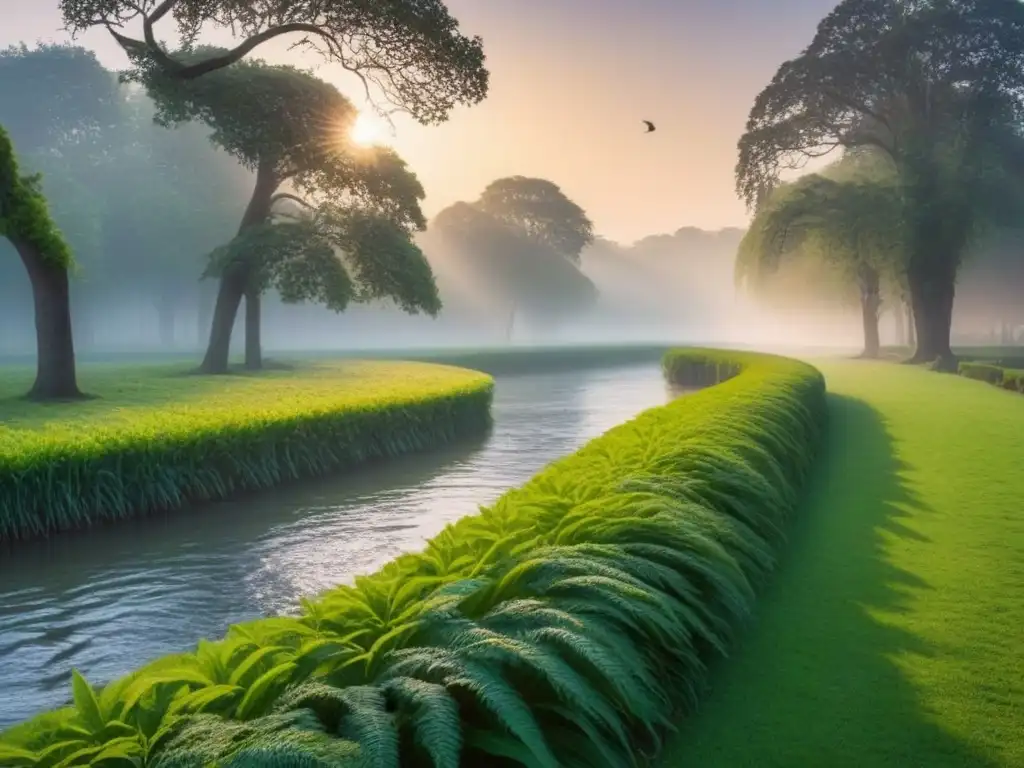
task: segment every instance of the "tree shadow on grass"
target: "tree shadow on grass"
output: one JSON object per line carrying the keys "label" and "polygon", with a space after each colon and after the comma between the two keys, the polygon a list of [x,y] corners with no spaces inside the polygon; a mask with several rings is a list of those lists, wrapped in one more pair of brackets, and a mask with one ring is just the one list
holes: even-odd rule
{"label": "tree shadow on grass", "polygon": [[915,594],[932,589],[922,578],[890,563],[889,548],[896,541],[900,546],[927,547],[930,541],[914,529],[913,521],[932,512],[903,480],[908,467],[898,459],[893,442],[877,412],[863,401],[830,394],[826,442],[775,579],[761,597],[756,624],[744,630],[735,652],[712,669],[710,691],[700,711],[681,724],[659,764],[665,768],[802,768],[807,765],[834,768],[995,768],[998,764],[940,726],[899,664],[916,656],[931,656],[937,651],[897,623],[910,609]]}

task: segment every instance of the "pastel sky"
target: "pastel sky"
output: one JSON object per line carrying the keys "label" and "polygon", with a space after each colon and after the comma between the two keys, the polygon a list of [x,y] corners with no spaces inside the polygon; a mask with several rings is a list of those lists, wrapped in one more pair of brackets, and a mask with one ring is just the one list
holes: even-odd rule
{"label": "pastel sky", "polygon": [[[733,175],[737,142],[753,99],[783,61],[794,56],[809,42],[817,23],[836,0],[447,0],[465,32],[482,36],[491,74],[490,96],[478,106],[458,109],[443,126],[425,127],[398,119],[394,136],[386,136],[418,174],[427,192],[425,211],[429,216],[456,200],[472,200],[494,178],[517,174],[550,178],[587,210],[600,234],[624,242],[689,225],[708,228],[745,224],[748,215],[734,194]],[[56,0],[0,0],[0,45],[66,40]],[[287,52],[285,42],[277,41],[256,50],[261,58],[313,67],[361,106],[362,89],[337,68],[320,65],[316,57]],[[96,51],[103,64],[119,69],[126,60],[106,32],[93,31],[77,42]],[[642,119],[654,120],[659,130],[645,136]],[[169,38],[174,30],[165,26],[161,31]]]}

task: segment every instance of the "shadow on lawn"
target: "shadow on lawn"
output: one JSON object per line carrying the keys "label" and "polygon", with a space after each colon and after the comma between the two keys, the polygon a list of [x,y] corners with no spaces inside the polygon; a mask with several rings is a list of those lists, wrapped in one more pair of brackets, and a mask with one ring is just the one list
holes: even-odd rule
{"label": "shadow on lawn", "polygon": [[909,526],[911,520],[931,512],[905,483],[902,474],[909,468],[898,460],[893,442],[878,414],[864,402],[829,394],[830,425],[823,452],[775,580],[762,596],[757,623],[745,631],[738,649],[711,673],[711,690],[700,712],[681,725],[660,764],[665,768],[688,765],[698,768],[917,768],[987,768],[998,765],[938,725],[899,666],[900,660],[935,653],[920,638],[886,620],[907,611],[915,593],[932,589],[922,578],[892,565],[887,556],[888,542],[904,538],[903,545],[929,547],[929,540]]}

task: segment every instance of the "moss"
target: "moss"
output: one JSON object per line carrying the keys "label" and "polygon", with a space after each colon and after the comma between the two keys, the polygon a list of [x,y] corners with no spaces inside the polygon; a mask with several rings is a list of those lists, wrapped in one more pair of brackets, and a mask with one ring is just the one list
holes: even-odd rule
{"label": "moss", "polygon": [[73,266],[74,261],[69,247],[50,216],[46,200],[41,190],[40,176],[22,176],[20,172],[12,143],[5,129],[0,125],[0,236],[23,241],[39,252],[45,262],[68,269]]}

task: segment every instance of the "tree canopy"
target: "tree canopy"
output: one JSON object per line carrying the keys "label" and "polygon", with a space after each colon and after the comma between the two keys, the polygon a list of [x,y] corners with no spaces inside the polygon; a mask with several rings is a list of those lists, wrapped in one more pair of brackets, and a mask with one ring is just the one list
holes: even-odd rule
{"label": "tree canopy", "polygon": [[317,208],[274,217],[268,221],[243,231],[230,242],[212,252],[207,276],[219,275],[232,260],[242,260],[252,266],[252,279],[260,292],[275,288],[285,303],[315,302],[337,312],[345,311],[350,302],[365,303],[389,299],[408,314],[424,313],[434,318],[440,310],[441,303],[430,266],[420,249],[413,243],[410,230],[393,220],[358,207],[325,203]]}
{"label": "tree canopy", "polygon": [[514,176],[496,180],[487,186],[476,203],[477,207],[499,220],[518,228],[528,236],[562,254],[575,263],[579,263],[581,251],[594,241],[593,224],[582,208],[563,193],[559,186],[546,179]]}
{"label": "tree canopy", "polygon": [[[488,79],[481,39],[464,35],[442,0],[384,0],[377,2],[353,2],[349,0],[283,0],[257,3],[240,0],[61,0],[60,7],[65,23],[75,33],[97,27],[106,28],[130,56],[135,68],[128,76],[149,84],[161,78],[192,80],[239,62],[264,42],[289,34],[297,39],[295,45],[315,52],[327,61],[339,65],[362,81],[368,98],[376,94],[389,110],[405,112],[423,124],[442,123],[457,104],[473,105],[487,95]],[[192,49],[202,33],[221,28],[243,39],[232,49],[207,51],[205,56],[186,59],[159,44],[157,28],[161,22],[174,22],[180,49]],[[130,26],[141,27],[141,37],[131,37],[126,30]]]}
{"label": "tree canopy", "polygon": [[372,207],[402,223],[421,228],[426,225],[418,204],[425,194],[421,184],[397,153],[386,147],[354,147],[348,132],[357,114],[353,105],[335,86],[296,68],[248,60],[192,81],[165,80],[151,91],[157,105],[156,121],[168,127],[196,120],[211,128],[210,140],[252,171],[266,174],[270,194],[285,182],[304,194],[316,199],[347,200]]}
{"label": "tree canopy", "polygon": [[546,244],[539,242],[517,227],[495,218],[475,205],[459,202],[441,211],[432,222],[431,229],[441,236],[441,253],[434,256],[438,269],[458,273],[461,282],[473,284],[492,303],[497,302],[502,310],[506,301],[537,317],[549,318],[571,314],[589,305],[596,297],[596,290],[592,282],[564,255]]}
{"label": "tree canopy", "polygon": [[913,306],[918,345],[913,361],[941,360],[945,368],[956,362],[949,344],[956,276],[963,254],[1001,196],[992,192],[1007,180],[1006,168],[1023,170],[1020,131],[1024,102],[1024,4],[1011,0],[924,0],[910,4],[899,0],[844,0],[822,20],[810,45],[796,58],[783,64],[754,102],[740,146],[736,175],[738,193],[752,209],[762,204],[785,172],[802,168],[809,160],[839,149],[871,147],[884,154],[895,169],[905,204],[907,227],[907,283]]}
{"label": "tree canopy", "polygon": [[41,190],[41,177],[37,175],[23,175],[20,171],[13,145],[4,127],[0,124],[0,236],[9,239],[17,246],[24,243],[36,251],[45,262],[65,268],[72,267],[73,259],[70,249],[50,216],[47,202]]}

